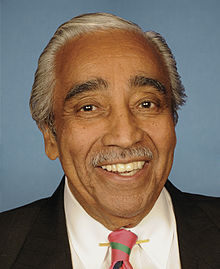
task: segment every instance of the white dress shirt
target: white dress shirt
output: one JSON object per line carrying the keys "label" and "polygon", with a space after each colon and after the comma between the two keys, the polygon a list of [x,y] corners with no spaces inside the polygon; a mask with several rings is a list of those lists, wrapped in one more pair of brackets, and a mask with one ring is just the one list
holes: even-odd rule
{"label": "white dress shirt", "polygon": [[[129,229],[137,235],[139,240],[149,239],[149,242],[136,245],[132,248],[131,254],[129,259],[134,269],[181,269],[175,218],[172,204],[170,196],[166,189],[164,188],[151,211],[138,225],[133,228]],[[74,269],[109,269],[111,262],[111,251],[110,247],[100,247],[99,243],[108,243],[108,236],[111,231],[106,228],[100,223],[88,215],[71,193],[66,178],[64,193],[64,205],[69,242],[70,244],[71,256]]]}

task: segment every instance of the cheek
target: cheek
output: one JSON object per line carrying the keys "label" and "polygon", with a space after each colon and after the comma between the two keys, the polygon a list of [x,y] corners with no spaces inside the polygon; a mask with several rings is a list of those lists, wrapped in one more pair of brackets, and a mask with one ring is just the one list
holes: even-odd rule
{"label": "cheek", "polygon": [[74,157],[82,155],[82,153],[86,150],[88,146],[86,145],[89,143],[88,136],[85,131],[84,129],[80,129],[76,130],[75,128],[64,128],[61,139],[61,144],[60,142],[61,148],[61,152],[62,150],[64,155],[65,154],[69,152],[70,155]]}
{"label": "cheek", "polygon": [[87,156],[93,147],[99,139],[102,132],[101,132],[99,127],[96,123],[95,127],[94,124],[82,124],[75,122],[70,122],[70,121],[65,123],[63,127],[60,142],[61,147],[60,149],[63,154],[62,155],[66,154],[71,156],[74,160],[85,161]]}
{"label": "cheek", "polygon": [[149,135],[151,138],[157,149],[159,154],[167,154],[172,153],[175,147],[176,143],[176,138],[174,124],[172,118],[168,117],[168,119],[162,119],[158,121],[152,121],[150,130],[149,131]]}

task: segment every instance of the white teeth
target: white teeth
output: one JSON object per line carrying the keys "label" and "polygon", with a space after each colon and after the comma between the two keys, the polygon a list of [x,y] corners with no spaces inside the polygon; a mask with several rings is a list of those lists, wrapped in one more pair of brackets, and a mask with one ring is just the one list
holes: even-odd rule
{"label": "white teeth", "polygon": [[107,165],[106,168],[109,172],[110,171],[113,169],[111,169],[111,165]]}
{"label": "white teeth", "polygon": [[[136,170],[138,170],[142,169],[145,163],[144,161],[136,161],[138,162],[133,162],[125,164],[120,164],[122,163],[117,164],[107,165],[101,166],[102,168],[110,172],[114,172],[123,173],[123,175],[132,175],[138,171]],[[125,173],[125,172],[129,172],[130,173]]]}
{"label": "white teeth", "polygon": [[132,176],[137,173],[138,170],[134,170],[130,172],[128,172],[120,173],[121,176]]}
{"label": "white teeth", "polygon": [[133,170],[133,166],[132,163],[128,163],[127,165],[126,163],[126,171],[132,171]]}
{"label": "white teeth", "polygon": [[125,166],[126,167],[124,164],[116,164],[116,166],[117,170],[115,171],[120,172],[125,172],[126,170]]}
{"label": "white teeth", "polygon": [[138,169],[138,162],[134,162],[134,166],[133,164],[134,168],[134,169]]}
{"label": "white teeth", "polygon": [[140,162],[137,162],[138,167],[140,170],[143,166]]}
{"label": "white teeth", "polygon": [[112,168],[111,167],[112,171],[115,171],[113,172],[117,171],[117,168],[115,164],[109,166],[113,167]]}

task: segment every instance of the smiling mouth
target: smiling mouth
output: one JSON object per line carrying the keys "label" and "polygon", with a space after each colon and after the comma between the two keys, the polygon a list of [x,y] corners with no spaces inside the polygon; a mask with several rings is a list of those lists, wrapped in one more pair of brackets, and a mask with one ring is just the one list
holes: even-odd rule
{"label": "smiling mouth", "polygon": [[124,164],[120,163],[114,164],[110,164],[101,166],[101,168],[109,172],[115,173],[121,176],[132,176],[134,175],[140,170],[144,167],[145,163],[145,161],[135,161],[137,162],[132,162]]}

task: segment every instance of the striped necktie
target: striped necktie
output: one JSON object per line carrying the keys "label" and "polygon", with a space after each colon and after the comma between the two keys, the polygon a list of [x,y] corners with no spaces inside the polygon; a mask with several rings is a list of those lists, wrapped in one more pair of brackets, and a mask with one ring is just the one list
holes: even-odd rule
{"label": "striped necktie", "polygon": [[118,268],[127,269],[131,269],[133,268],[130,263],[129,260],[129,256],[132,248],[135,244],[137,239],[137,236],[133,233],[124,229],[120,229],[120,230],[113,231],[113,232],[109,234],[108,239],[110,243],[110,245],[112,249],[112,258],[111,265],[109,269],[120,269]]}

